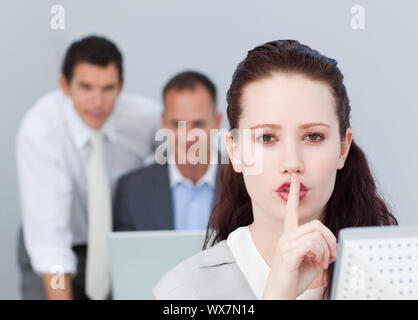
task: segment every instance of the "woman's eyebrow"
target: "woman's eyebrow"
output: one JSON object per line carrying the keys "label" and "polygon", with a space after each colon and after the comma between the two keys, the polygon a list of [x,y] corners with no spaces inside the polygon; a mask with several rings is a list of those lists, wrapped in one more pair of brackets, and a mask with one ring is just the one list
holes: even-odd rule
{"label": "woman's eyebrow", "polygon": [[[282,129],[282,126],[278,124],[271,124],[267,123],[265,124],[259,124],[255,126],[250,127],[250,129],[264,128],[278,129]],[[324,126],[330,128],[330,125],[325,123],[320,122],[316,122],[314,123],[307,123],[299,126],[299,129],[305,129],[314,126]]]}

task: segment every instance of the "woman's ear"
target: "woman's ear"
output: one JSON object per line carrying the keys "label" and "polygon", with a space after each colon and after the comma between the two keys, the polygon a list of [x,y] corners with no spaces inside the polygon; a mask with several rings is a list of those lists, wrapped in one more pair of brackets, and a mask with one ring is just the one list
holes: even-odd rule
{"label": "woman's ear", "polygon": [[234,138],[231,131],[229,131],[224,135],[224,140],[230,160],[232,165],[235,172],[240,173],[243,171],[241,156],[239,145],[239,138],[237,134]]}
{"label": "woman's ear", "polygon": [[338,170],[343,168],[350,149],[351,144],[352,140],[352,129],[347,127],[345,139],[341,144],[341,152],[338,161]]}

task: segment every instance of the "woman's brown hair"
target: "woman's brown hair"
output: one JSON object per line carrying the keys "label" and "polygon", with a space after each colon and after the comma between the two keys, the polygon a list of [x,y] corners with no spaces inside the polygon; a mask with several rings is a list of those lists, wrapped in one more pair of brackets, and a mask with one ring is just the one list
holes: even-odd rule
{"label": "woman's brown hair", "polygon": [[[238,66],[233,75],[231,84],[227,94],[227,114],[231,130],[238,129],[238,123],[242,113],[241,98],[245,85],[271,76],[276,73],[284,73],[301,74],[312,80],[320,81],[329,85],[334,95],[339,125],[340,140],[345,139],[346,130],[350,127],[350,105],[343,79],[343,75],[337,65],[337,61],[327,57],[295,40],[279,40],[266,43],[249,51],[246,57]],[[340,229],[347,227],[398,225],[396,218],[392,215],[384,201],[377,193],[376,186],[365,154],[353,139],[348,155],[343,168],[337,171],[335,186],[332,194],[326,205],[324,216],[321,220],[337,237]],[[212,238],[212,245],[226,239],[230,233],[239,227],[250,225],[253,221],[253,216],[251,200],[246,190],[242,174],[234,171],[231,162],[221,168],[221,195],[212,212],[208,225],[204,248],[206,248]],[[334,263],[329,266],[327,271],[328,285],[324,293],[323,299],[329,299],[332,282]]]}

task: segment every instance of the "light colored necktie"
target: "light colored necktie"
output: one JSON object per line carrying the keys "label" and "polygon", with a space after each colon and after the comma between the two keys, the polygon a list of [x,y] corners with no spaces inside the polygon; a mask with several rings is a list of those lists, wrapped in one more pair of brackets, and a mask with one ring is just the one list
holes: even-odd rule
{"label": "light colored necktie", "polygon": [[110,278],[109,263],[108,242],[107,238],[111,228],[112,213],[111,208],[111,191],[103,149],[103,134],[99,131],[95,131],[90,138],[90,155],[88,163],[88,238],[87,251],[86,274],[86,293],[89,298],[94,299],[107,299],[110,289]]}

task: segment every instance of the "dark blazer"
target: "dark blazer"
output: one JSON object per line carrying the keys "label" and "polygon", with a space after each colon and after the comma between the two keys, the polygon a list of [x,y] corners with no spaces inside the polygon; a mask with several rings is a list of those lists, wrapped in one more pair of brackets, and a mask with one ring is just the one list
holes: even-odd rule
{"label": "dark blazer", "polygon": [[[113,210],[113,231],[119,231],[159,230],[170,230],[174,229],[174,212],[169,179],[168,164],[161,165],[157,163],[140,169],[123,176],[118,182],[115,197],[115,202]],[[219,164],[216,176],[215,192],[213,204],[215,204],[220,194],[220,169]]]}

